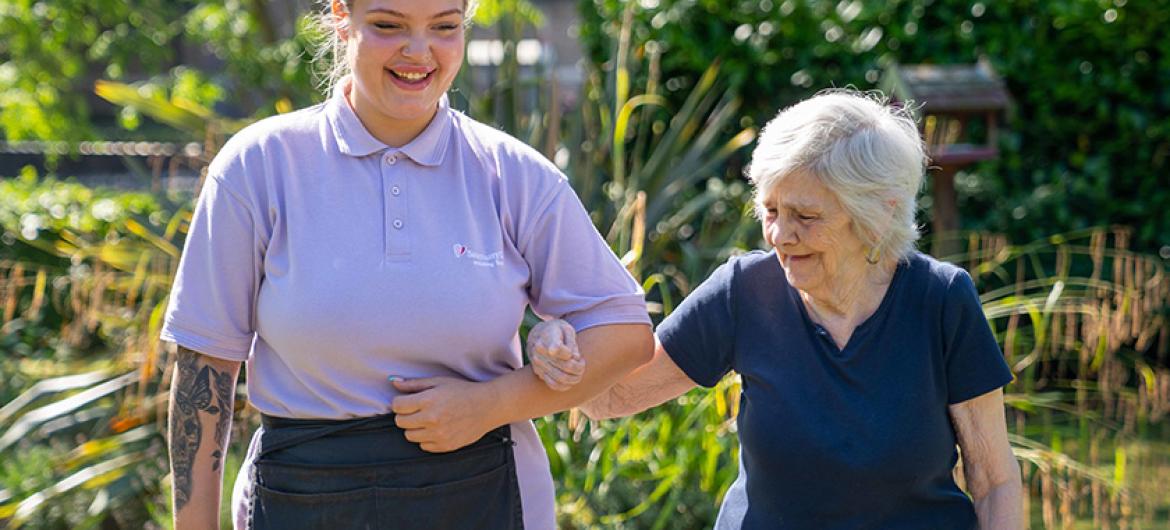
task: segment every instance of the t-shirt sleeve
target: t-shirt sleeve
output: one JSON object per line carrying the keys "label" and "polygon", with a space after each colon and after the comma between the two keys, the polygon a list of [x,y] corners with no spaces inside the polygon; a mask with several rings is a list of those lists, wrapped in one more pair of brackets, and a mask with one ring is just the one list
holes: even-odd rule
{"label": "t-shirt sleeve", "polygon": [[955,404],[968,400],[1004,386],[1012,381],[1013,377],[981,307],[977,291],[967,271],[959,270],[952,279],[947,291],[943,317],[948,404]]}
{"label": "t-shirt sleeve", "polygon": [[236,361],[247,361],[254,335],[254,312],[256,292],[260,282],[263,251],[256,235],[254,219],[244,200],[216,178],[208,177],[198,198],[171,293],[161,334],[161,338],[206,355]]}
{"label": "t-shirt sleeve", "polygon": [[533,218],[521,230],[519,249],[530,268],[529,299],[534,312],[544,318],[563,318],[578,331],[597,326],[612,324],[650,324],[642,290],[623,266],[593,225],[587,213],[568,183],[562,177],[554,186]]}
{"label": "t-shirt sleeve", "polygon": [[692,381],[704,387],[713,387],[732,369],[735,343],[735,325],[732,294],[735,264],[734,259],[720,266],[659,325],[656,334],[665,351]]}

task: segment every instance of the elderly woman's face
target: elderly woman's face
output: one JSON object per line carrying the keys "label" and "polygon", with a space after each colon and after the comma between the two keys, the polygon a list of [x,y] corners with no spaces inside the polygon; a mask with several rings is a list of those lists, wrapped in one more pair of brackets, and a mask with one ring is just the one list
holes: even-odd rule
{"label": "elderly woman's face", "polygon": [[370,109],[378,115],[363,118],[390,119],[408,122],[429,121],[436,109],[439,99],[450,87],[462,64],[464,49],[464,0],[356,0],[349,16],[349,29],[346,35],[349,58],[354,80],[354,92],[351,99],[358,108]]}
{"label": "elderly woman's face", "polygon": [[832,282],[843,274],[865,264],[865,245],[855,234],[852,221],[833,193],[816,178],[805,173],[796,173],[781,180],[759,198],[765,240],[774,247],[789,283],[797,289],[808,292],[831,287]]}

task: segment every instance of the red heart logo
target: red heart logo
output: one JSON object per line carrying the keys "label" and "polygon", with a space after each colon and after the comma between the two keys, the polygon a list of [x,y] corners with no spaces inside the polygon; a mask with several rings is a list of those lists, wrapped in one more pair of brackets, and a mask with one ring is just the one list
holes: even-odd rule
{"label": "red heart logo", "polygon": [[464,245],[456,244],[452,247],[456,257],[462,257],[466,253],[467,249]]}

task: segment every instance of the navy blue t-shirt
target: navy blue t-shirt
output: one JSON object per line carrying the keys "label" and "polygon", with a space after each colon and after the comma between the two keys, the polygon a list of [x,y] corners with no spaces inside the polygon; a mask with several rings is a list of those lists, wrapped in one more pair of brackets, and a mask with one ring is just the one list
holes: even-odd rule
{"label": "navy blue t-shirt", "polygon": [[956,440],[947,405],[965,401],[1006,385],[1013,378],[982,311],[975,287],[965,270],[918,253],[900,263],[877,311],[855,330],[844,349],[839,349],[827,331],[810,320],[796,290],[788,284],[775,253],[756,251],[724,263],[659,326],[657,334],[670,358],[696,383],[710,388],[732,369],[742,376],[742,394],[737,425],[741,444],[739,476],[726,495],[716,529],[836,528],[927,529],[968,529],[977,527],[973,504],[953,481],[952,472],[957,460]]}

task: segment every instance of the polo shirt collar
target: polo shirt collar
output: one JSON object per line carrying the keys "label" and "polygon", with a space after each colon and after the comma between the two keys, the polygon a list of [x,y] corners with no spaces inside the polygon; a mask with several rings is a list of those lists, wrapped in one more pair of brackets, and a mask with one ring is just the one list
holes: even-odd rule
{"label": "polo shirt collar", "polygon": [[[352,81],[349,77],[341,79],[326,105],[326,114],[336,141],[342,153],[353,157],[362,157],[391,148],[373,136],[361,122],[345,97],[345,91]],[[434,167],[442,164],[447,149],[452,118],[447,95],[443,94],[438,103],[438,109],[434,117],[424,130],[410,142],[397,150],[421,165]]]}

